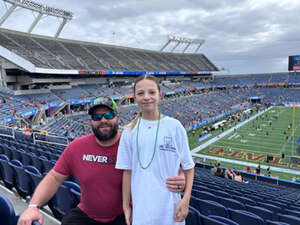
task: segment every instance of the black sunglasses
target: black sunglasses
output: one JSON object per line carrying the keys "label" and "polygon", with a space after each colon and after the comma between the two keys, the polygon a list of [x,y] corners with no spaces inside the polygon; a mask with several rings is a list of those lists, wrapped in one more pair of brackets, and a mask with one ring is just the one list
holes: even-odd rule
{"label": "black sunglasses", "polygon": [[92,120],[97,121],[98,121],[102,120],[103,116],[105,119],[112,119],[117,115],[113,112],[107,112],[103,114],[100,113],[96,114],[92,114],[91,116]]}

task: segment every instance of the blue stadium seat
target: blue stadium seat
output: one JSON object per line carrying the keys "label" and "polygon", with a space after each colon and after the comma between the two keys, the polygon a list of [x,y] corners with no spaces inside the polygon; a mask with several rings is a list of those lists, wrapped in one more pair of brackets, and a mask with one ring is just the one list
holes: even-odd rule
{"label": "blue stadium seat", "polygon": [[266,220],[265,223],[265,225],[291,225],[288,223],[277,221]]}
{"label": "blue stadium seat", "polygon": [[41,161],[43,165],[44,171],[42,172],[48,172],[53,168],[54,164],[53,162],[47,159],[42,156],[39,157],[39,158]]}
{"label": "blue stadium seat", "polygon": [[70,190],[71,185],[70,183],[72,182],[64,181],[60,186],[57,191],[56,193],[49,202],[48,204],[53,214],[57,219],[61,220],[63,216],[73,208],[76,207],[78,203]]}
{"label": "blue stadium seat", "polygon": [[11,150],[12,154],[12,158],[17,160],[22,161],[22,154],[26,152],[23,150],[12,150],[14,149]]}
{"label": "blue stadium seat", "polygon": [[216,196],[213,194],[206,191],[202,191],[192,190],[192,195],[198,198],[199,199],[206,200],[217,201],[217,196]]}
{"label": "blue stadium seat", "polygon": [[270,220],[276,220],[277,218],[277,216],[271,211],[262,207],[249,205],[246,204],[247,211],[251,212],[261,217],[262,219],[267,220],[267,219]]}
{"label": "blue stadium seat", "polygon": [[239,225],[239,224],[228,218],[223,217],[214,215],[209,215],[211,216],[207,216],[210,218],[224,223],[228,225]]}
{"label": "blue stadium seat", "polygon": [[2,178],[4,183],[7,188],[12,189],[16,184],[15,180],[16,175],[14,171],[10,165],[8,164],[9,162],[9,160],[7,156],[2,154],[1,156],[0,154],[0,162],[2,174]]}
{"label": "blue stadium seat", "polygon": [[247,211],[241,210],[228,209],[228,211],[230,215],[230,219],[238,223],[238,224],[247,225],[264,225],[264,220],[258,216],[252,213]]}
{"label": "blue stadium seat", "polygon": [[16,225],[18,218],[15,214],[15,211],[12,204],[4,195],[0,194],[0,220],[1,224],[6,225]]}
{"label": "blue stadium seat", "polygon": [[228,217],[228,212],[226,208],[222,205],[220,203],[208,200],[203,200],[199,199],[198,202],[199,206],[199,210],[197,207],[197,211],[198,209],[200,213],[206,216],[211,215],[216,215],[224,217]]}
{"label": "blue stadium seat", "polygon": [[23,166],[32,165],[32,158],[34,155],[35,154],[28,152],[26,152],[21,155],[22,156],[21,161],[23,165]]}
{"label": "blue stadium seat", "polygon": [[9,159],[13,159],[12,151],[9,146],[4,146],[3,151],[4,153]]}
{"label": "blue stadium seat", "polygon": [[278,217],[279,217],[279,221],[288,223],[293,225],[296,224],[294,225],[298,224],[296,225],[300,224],[300,218],[295,216],[289,215],[280,214],[279,212]]}
{"label": "blue stadium seat", "polygon": [[41,159],[37,156],[32,156],[32,165],[37,168],[40,172],[41,173],[45,172],[44,171],[43,163],[42,163]]}
{"label": "blue stadium seat", "polygon": [[281,211],[281,208],[277,206],[267,203],[258,202],[258,205],[265,208],[270,210],[274,212],[275,214]]}
{"label": "blue stadium seat", "polygon": [[202,216],[202,219],[201,217],[203,225],[227,225],[229,224],[222,221],[218,220],[217,220],[213,218],[211,218],[208,216]]}
{"label": "blue stadium seat", "polygon": [[31,195],[33,191],[32,188],[33,183],[30,177],[26,172],[25,174],[24,168],[21,162],[17,160],[13,160],[8,163],[11,167],[12,167],[16,174],[16,185],[15,187],[18,193],[22,198],[26,199],[27,196]]}
{"label": "blue stadium seat", "polygon": [[210,190],[210,192],[218,197],[231,198],[231,195],[224,191],[216,190]]}
{"label": "blue stadium seat", "polygon": [[237,200],[230,198],[225,198],[219,197],[218,200],[219,203],[228,208],[236,209],[245,210],[246,210],[246,209],[245,205]]}
{"label": "blue stadium seat", "polygon": [[284,203],[282,203],[275,200],[266,200],[265,203],[267,203],[277,206],[281,208],[285,208],[288,206]]}
{"label": "blue stadium seat", "polygon": [[189,209],[189,213],[185,221],[186,221],[186,225],[202,225],[201,216],[200,212],[194,208],[190,206]]}
{"label": "blue stadium seat", "polygon": [[232,197],[237,200],[245,204],[252,205],[256,205],[256,202],[253,200],[249,198],[241,196],[237,196],[233,195]]}
{"label": "blue stadium seat", "polygon": [[42,174],[40,173],[38,169],[32,166],[26,166],[24,169],[25,173],[29,176],[32,181],[32,190],[34,191],[37,186],[43,178]]}
{"label": "blue stadium seat", "polygon": [[282,213],[286,215],[290,215],[295,216],[300,218],[300,211],[296,210],[286,209],[284,209]]}

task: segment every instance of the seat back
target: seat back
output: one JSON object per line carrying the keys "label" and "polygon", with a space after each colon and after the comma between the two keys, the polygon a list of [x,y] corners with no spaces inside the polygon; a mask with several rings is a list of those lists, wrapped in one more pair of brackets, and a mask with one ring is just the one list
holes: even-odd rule
{"label": "seat back", "polygon": [[202,223],[201,219],[201,215],[199,211],[194,208],[190,206],[189,209],[188,217],[187,215],[185,222],[186,220],[186,225],[201,225]]}
{"label": "seat back", "polygon": [[0,218],[1,224],[10,225],[15,225],[17,222],[17,217],[16,217],[14,209],[12,204],[4,195],[0,194]]}
{"label": "seat back", "polygon": [[245,210],[240,210],[228,209],[230,215],[230,219],[238,223],[238,224],[249,225],[262,225],[264,224],[264,220],[258,216],[250,212],[244,211]]}

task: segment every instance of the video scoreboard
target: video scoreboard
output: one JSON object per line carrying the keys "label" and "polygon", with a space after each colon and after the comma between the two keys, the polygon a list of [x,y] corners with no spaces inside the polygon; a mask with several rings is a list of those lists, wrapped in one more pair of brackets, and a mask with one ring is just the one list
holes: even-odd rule
{"label": "video scoreboard", "polygon": [[300,55],[295,55],[297,56],[289,56],[289,60],[288,69],[290,71],[296,71],[300,70]]}

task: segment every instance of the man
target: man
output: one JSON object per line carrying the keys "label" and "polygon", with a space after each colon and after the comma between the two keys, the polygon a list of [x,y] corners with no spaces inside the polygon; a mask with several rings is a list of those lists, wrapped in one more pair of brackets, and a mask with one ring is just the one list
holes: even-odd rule
{"label": "man", "polygon": [[[28,207],[19,218],[18,225],[31,225],[33,220],[37,220],[42,224],[43,220],[42,215],[39,210],[55,193],[64,180],[71,174],[79,180],[81,187],[81,201],[77,207],[69,212],[62,220],[62,225],[98,225],[102,224],[113,225],[125,225],[125,221],[122,209],[122,171],[115,169],[117,151],[121,134],[118,128],[120,117],[118,113],[116,103],[111,99],[106,97],[95,99],[88,112],[91,117],[91,125],[93,133],[82,137],[75,140],[69,144],[62,154],[54,167],[46,176],[37,187]],[[168,178],[166,184],[169,190],[174,192],[178,192],[182,191],[185,184],[184,175]]]}

